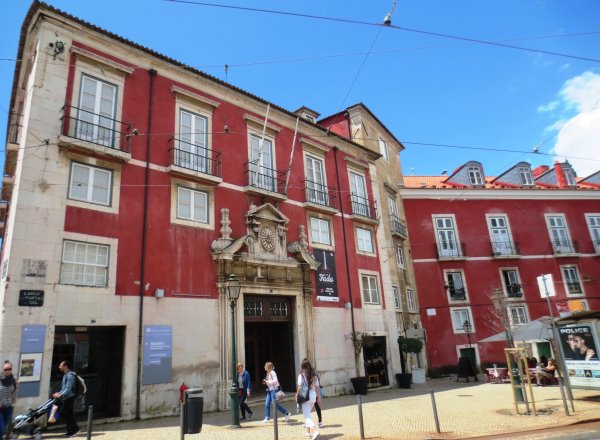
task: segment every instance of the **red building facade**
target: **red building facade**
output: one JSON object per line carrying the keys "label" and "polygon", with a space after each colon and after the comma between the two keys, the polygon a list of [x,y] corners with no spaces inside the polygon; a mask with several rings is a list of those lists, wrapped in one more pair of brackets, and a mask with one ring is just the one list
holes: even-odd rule
{"label": "red building facade", "polygon": [[[427,332],[429,366],[434,368],[457,363],[458,357],[469,356],[477,363],[503,362],[505,344],[499,342],[487,343],[478,341],[503,330],[502,317],[508,318],[510,329],[549,314],[546,300],[540,294],[536,277],[551,273],[556,296],[551,298],[553,316],[568,308],[600,309],[600,172],[583,179],[577,177],[568,162],[532,169],[528,163],[522,161],[497,177],[485,177],[482,163],[471,161],[459,167],[449,176],[405,176],[402,191],[415,269],[416,283],[420,293],[421,320]],[[530,345],[532,355],[549,357],[549,347],[546,341]]]}

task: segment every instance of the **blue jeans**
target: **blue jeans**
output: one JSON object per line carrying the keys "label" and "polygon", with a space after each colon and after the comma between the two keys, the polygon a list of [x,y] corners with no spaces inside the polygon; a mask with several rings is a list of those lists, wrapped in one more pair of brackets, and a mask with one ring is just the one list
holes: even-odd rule
{"label": "blue jeans", "polygon": [[0,408],[0,436],[3,436],[8,426],[11,422],[12,420],[13,408],[11,405],[10,407],[6,407]]}
{"label": "blue jeans", "polygon": [[287,415],[288,413],[289,412],[276,401],[275,395],[277,391],[275,390],[269,390],[267,393],[266,401],[265,406],[266,404],[266,418],[270,418],[271,404],[272,401],[276,402],[276,407],[282,414]]}

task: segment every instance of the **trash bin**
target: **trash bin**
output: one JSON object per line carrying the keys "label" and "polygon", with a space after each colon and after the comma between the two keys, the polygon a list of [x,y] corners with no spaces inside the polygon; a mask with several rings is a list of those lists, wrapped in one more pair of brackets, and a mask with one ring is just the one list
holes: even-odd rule
{"label": "trash bin", "polygon": [[203,411],[203,402],[202,389],[197,389],[191,388],[185,391],[184,427],[185,434],[195,434],[200,433],[202,425]]}

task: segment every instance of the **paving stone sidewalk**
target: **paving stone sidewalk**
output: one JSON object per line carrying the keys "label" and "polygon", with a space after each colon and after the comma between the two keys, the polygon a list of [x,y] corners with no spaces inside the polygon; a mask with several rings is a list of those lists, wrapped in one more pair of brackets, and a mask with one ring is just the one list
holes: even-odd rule
{"label": "paving stone sidewalk", "polygon": [[[600,391],[573,390],[575,410],[569,418],[565,415],[559,387],[533,387],[538,416],[525,415],[525,405],[519,405],[519,410],[524,414],[516,414],[510,384],[488,384],[480,382],[461,383],[448,379],[433,379],[424,384],[413,384],[411,389],[390,388],[373,391],[362,397],[362,404],[365,439],[461,439],[492,434],[518,432],[571,424],[600,418]],[[275,439],[273,423],[261,424],[264,414],[264,403],[259,401],[252,404],[255,417],[252,421],[243,421],[241,429],[229,429],[231,418],[229,411],[204,414],[202,432],[198,434],[185,434],[185,440],[218,439]],[[98,440],[180,440],[179,417],[169,417],[157,419],[94,425],[92,438]],[[325,425],[320,431],[320,439],[360,439],[357,400],[355,395],[324,398],[323,407],[323,420]],[[288,424],[280,417],[278,427],[278,438],[282,440],[295,439],[305,439],[302,414],[295,414],[295,404],[290,400],[282,404],[294,414]],[[439,415],[441,434],[436,432],[430,392],[433,388]],[[59,438],[59,433],[46,433],[44,438]],[[83,433],[78,437],[86,438]]]}

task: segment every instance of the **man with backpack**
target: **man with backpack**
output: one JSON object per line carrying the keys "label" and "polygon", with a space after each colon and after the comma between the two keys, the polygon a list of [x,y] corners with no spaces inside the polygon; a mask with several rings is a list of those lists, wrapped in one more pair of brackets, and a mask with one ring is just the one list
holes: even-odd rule
{"label": "man with backpack", "polygon": [[60,398],[62,402],[61,407],[61,414],[65,421],[67,429],[65,436],[68,437],[72,437],[79,433],[80,429],[76,422],[74,415],[74,404],[77,393],[76,390],[77,377],[75,372],[71,371],[69,361],[64,360],[59,364],[59,369],[64,375],[62,381],[62,387],[60,391],[53,394],[52,398]]}

